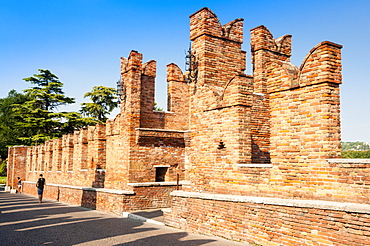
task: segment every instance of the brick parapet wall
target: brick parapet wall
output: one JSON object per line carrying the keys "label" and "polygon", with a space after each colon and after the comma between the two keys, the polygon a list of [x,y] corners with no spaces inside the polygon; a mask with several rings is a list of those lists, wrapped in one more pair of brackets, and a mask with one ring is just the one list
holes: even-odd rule
{"label": "brick parapet wall", "polygon": [[189,92],[190,87],[186,82],[183,74],[180,68],[176,64],[170,63],[167,67],[168,97],[167,110],[171,112],[164,115],[165,121],[165,129],[189,130]]}
{"label": "brick parapet wall", "polygon": [[253,78],[244,74],[245,66],[245,52],[241,50],[243,35],[242,31],[243,19],[238,19],[222,26],[214,13],[207,8],[203,9],[190,16],[190,37],[192,41],[192,53],[196,64],[192,67],[195,77],[191,80],[190,121],[189,146],[186,151],[189,160],[186,165],[187,179],[191,180],[191,189],[216,192],[218,190],[225,190],[226,184],[234,182],[235,174],[235,163],[251,163],[251,130],[250,126],[251,116],[251,108],[253,104]]}
{"label": "brick parapet wall", "polygon": [[[105,150],[105,142],[106,137],[105,132],[105,125],[98,124],[76,132],[72,134],[65,135],[61,138],[47,141],[43,145],[28,147],[26,169],[24,179],[30,181],[37,180],[39,174],[43,174],[50,181],[62,184],[70,184],[72,180],[74,185],[82,185],[86,186],[93,185],[97,185],[96,174],[96,169],[104,168],[106,163]],[[100,183],[98,186],[102,186]]]}
{"label": "brick parapet wall", "polygon": [[[204,8],[190,16],[190,38],[192,42],[192,52],[198,65],[192,69],[197,69],[196,87],[201,87],[197,90],[206,89],[218,93],[219,87],[223,87],[234,77],[245,71],[245,52],[241,51],[241,45],[243,41],[243,19],[237,19],[223,26],[221,26],[215,14],[207,8]],[[212,107],[212,101],[207,102],[207,94],[204,93],[198,93],[198,99],[202,100],[206,107],[210,104]],[[204,111],[204,107],[198,109]],[[203,88],[203,86],[208,86]]]}
{"label": "brick parapet wall", "polygon": [[129,163],[129,154],[130,148],[129,143],[127,139],[128,138],[127,134],[123,134],[119,135],[108,136],[106,143],[106,153],[107,153],[106,157],[107,161],[106,172],[104,187],[111,189],[126,189],[126,185],[128,181]]}
{"label": "brick parapet wall", "polygon": [[168,167],[165,179],[167,181],[175,181],[178,174],[182,179],[184,176],[184,168],[185,148],[186,144],[185,137],[186,131],[181,131],[160,129],[140,128],[136,128],[136,145],[132,146],[129,176],[129,182],[152,182],[156,181],[156,167]]}
{"label": "brick parapet wall", "polygon": [[[169,194],[176,189],[176,183],[165,183],[165,182],[159,185],[151,183],[130,184],[131,190],[118,190],[101,188],[97,188],[47,183],[44,190],[44,198],[61,202],[73,205],[80,206],[101,211],[113,213],[120,215],[124,212],[144,209],[161,208],[168,207],[171,201]],[[23,184],[23,189],[24,193],[37,196],[36,182],[25,181]],[[179,187],[181,190],[181,183]]]}
{"label": "brick parapet wall", "polygon": [[264,245],[368,245],[370,237],[370,206],[351,203],[340,203],[321,201],[266,198],[260,197],[247,197],[232,195],[199,193],[178,191],[171,193],[173,197],[171,209],[165,210],[165,220],[167,225],[208,235],[214,235],[234,240]]}
{"label": "brick parapet wall", "polygon": [[261,93],[253,93],[253,104],[251,110],[251,117],[250,126],[251,130],[252,158],[252,163],[271,163],[270,150],[270,121],[269,100],[269,96],[265,94]]}
{"label": "brick parapet wall", "polygon": [[[190,71],[184,75],[176,64],[167,65],[168,99],[168,112],[154,111],[154,86],[156,74],[156,61],[142,62],[142,54],[132,50],[128,58],[121,58],[121,80],[122,86],[121,111],[114,120],[108,120],[106,126],[92,127],[44,144],[28,148],[26,166],[26,180],[36,181],[39,173],[43,173],[47,181],[58,185],[48,187],[45,194],[54,199],[58,198],[70,203],[118,213],[125,210],[169,206],[168,194],[174,186],[161,187],[156,181],[156,170],[168,168],[164,181],[187,180],[183,187],[183,191],[196,193],[174,193],[172,208],[166,215],[169,224],[198,232],[269,245],[341,245],[364,242],[364,238],[368,239],[368,211],[351,211],[343,209],[342,202],[362,203],[366,208],[370,203],[368,162],[344,161],[340,159],[340,122],[341,46],[327,41],[315,46],[308,54],[299,68],[290,62],[291,50],[291,34],[275,39],[267,27],[261,26],[251,29],[251,55],[253,66],[253,76],[244,74],[246,53],[240,49],[243,41],[243,19],[237,19],[222,26],[214,13],[206,7],[190,16],[191,62]],[[136,194],[110,194],[106,189],[131,191]],[[324,203],[336,204],[340,209],[316,206]],[[225,194],[232,195],[232,200],[221,199]],[[305,229],[307,219],[312,225],[309,229]],[[309,207],[302,205],[308,201],[315,206]],[[356,223],[355,216],[360,219],[362,224]]]}
{"label": "brick parapet wall", "polygon": [[[189,187],[183,189],[187,191],[198,191],[225,194],[234,194],[248,196],[260,196],[280,198],[309,199],[314,199],[324,201],[350,202],[370,204],[369,183],[369,173],[367,170],[370,164],[354,164],[350,167],[346,167],[350,164],[338,164],[326,162],[326,164],[318,163],[310,165],[303,165],[294,169],[290,166],[284,167],[283,163],[265,164],[254,163],[248,164],[234,164],[223,162],[219,163],[213,161],[214,165],[208,167],[203,167],[201,174],[197,173],[195,168],[188,166],[187,178],[191,183]],[[215,160],[218,158],[223,161],[228,159],[222,160],[221,150],[220,153],[214,156]],[[213,169],[214,176],[211,175]]]}
{"label": "brick parapet wall", "polygon": [[[187,153],[189,162],[186,164],[186,168],[188,176],[187,179],[192,181],[192,188],[196,190],[210,190],[214,191],[218,189],[224,189],[228,184],[237,182],[238,177],[236,163],[251,163],[250,149],[251,145],[249,128],[247,127],[250,115],[250,108],[243,106],[235,106],[204,112],[199,119],[198,127],[189,133],[190,139],[190,144]],[[234,116],[239,116],[237,121],[234,117],[227,117],[231,115]]]}
{"label": "brick parapet wall", "polygon": [[[106,125],[98,125],[77,131],[73,134],[67,135],[60,139],[52,140],[43,145],[32,147],[28,154],[27,180],[32,181],[36,180],[41,172],[49,182],[89,187],[117,189],[133,189],[126,184],[132,182],[155,182],[156,166],[169,166],[166,176],[166,181],[173,181],[179,178],[184,179],[184,166],[185,132],[188,126],[188,109],[179,107],[181,103],[186,104],[188,95],[188,86],[185,82],[180,69],[172,64],[168,76],[171,89],[169,94],[174,96],[171,99],[173,106],[177,105],[172,112],[163,112],[153,111],[154,103],[155,60],[142,64],[142,54],[132,50],[128,59],[122,58],[121,70],[124,95],[120,114],[113,120],[108,120]],[[139,128],[143,125],[147,128]],[[177,126],[178,121],[182,124]],[[152,133],[147,135],[147,131]]]}
{"label": "brick parapet wall", "polygon": [[209,9],[205,7],[196,12],[190,16],[190,40],[194,40],[200,36],[204,35],[213,36],[221,38],[227,39],[234,42],[241,43],[243,42],[243,19],[237,19],[223,26],[222,27],[220,23],[216,14]]}
{"label": "brick parapet wall", "polygon": [[26,179],[26,173],[27,157],[26,157],[29,147],[25,146],[14,146],[8,148],[8,157],[9,155],[7,166],[7,181],[6,185],[12,187],[10,188],[15,189],[19,186],[17,186],[17,181],[18,181],[17,177],[21,177],[21,181]]}

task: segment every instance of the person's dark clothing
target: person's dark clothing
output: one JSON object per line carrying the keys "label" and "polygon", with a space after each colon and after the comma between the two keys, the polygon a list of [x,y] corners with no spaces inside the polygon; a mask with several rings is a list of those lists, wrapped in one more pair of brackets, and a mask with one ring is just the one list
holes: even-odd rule
{"label": "person's dark clothing", "polygon": [[45,178],[39,178],[36,184],[36,187],[41,190],[45,189],[44,188],[45,182]]}

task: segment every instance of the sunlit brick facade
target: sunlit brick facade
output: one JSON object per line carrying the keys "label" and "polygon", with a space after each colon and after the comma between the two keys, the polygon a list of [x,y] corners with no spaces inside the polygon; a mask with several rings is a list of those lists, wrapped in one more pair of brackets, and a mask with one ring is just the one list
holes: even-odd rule
{"label": "sunlit brick facade", "polygon": [[121,71],[122,92],[120,112],[114,120],[108,120],[106,124],[88,128],[38,146],[9,148],[9,184],[14,186],[16,175],[22,176],[26,180],[24,191],[35,195],[34,183],[41,172],[47,179],[46,197],[95,209],[119,213],[136,209],[165,208],[165,220],[168,225],[206,234],[263,245],[370,245],[370,160],[340,160],[340,119],[341,45],[324,41],[313,48],[298,67],[290,62],[292,42],[289,34],[276,39],[265,26],[261,26],[251,29],[251,47],[252,75],[246,75],[246,52],[241,49],[243,41],[243,19],[237,19],[222,26],[215,14],[205,7],[190,16],[190,38],[191,42],[190,69],[186,74],[175,64],[167,65],[168,97],[168,112],[153,111],[156,61],[142,63],[142,54],[132,50],[127,58],[121,58]]}

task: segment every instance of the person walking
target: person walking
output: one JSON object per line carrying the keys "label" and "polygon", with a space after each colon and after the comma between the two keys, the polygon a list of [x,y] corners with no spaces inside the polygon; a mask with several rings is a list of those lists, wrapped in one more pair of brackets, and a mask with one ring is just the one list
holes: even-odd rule
{"label": "person walking", "polygon": [[17,176],[18,182],[17,180],[18,189],[18,193],[21,193],[22,191],[22,181],[19,176],[18,178]]}
{"label": "person walking", "polygon": [[38,192],[39,203],[42,203],[43,192],[45,184],[45,178],[43,178],[43,174],[40,174],[40,178],[37,180],[36,185]]}

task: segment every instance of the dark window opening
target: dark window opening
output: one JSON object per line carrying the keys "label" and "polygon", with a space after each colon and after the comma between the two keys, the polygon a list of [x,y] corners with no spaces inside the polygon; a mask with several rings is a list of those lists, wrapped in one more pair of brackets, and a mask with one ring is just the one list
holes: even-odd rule
{"label": "dark window opening", "polygon": [[168,167],[156,167],[156,180],[154,181],[159,182],[164,182],[165,180],[165,176],[168,169]]}

